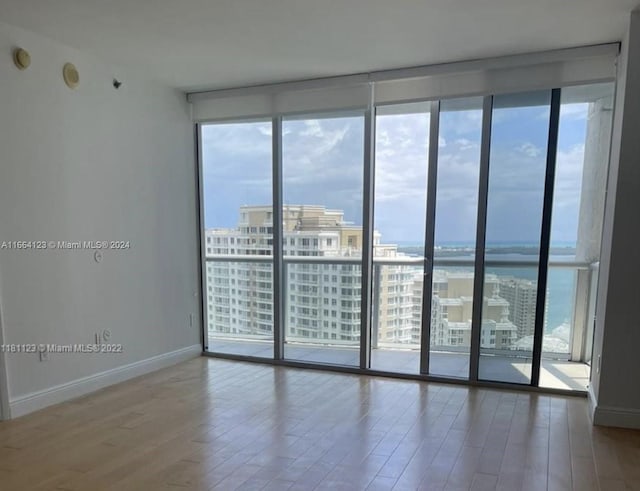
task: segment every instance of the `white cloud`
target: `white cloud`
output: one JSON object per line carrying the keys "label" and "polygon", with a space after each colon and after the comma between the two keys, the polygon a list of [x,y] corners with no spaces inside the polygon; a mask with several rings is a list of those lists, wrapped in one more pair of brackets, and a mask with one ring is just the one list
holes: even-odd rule
{"label": "white cloud", "polygon": [[[562,103],[560,107],[560,119],[565,121],[570,120],[582,120],[586,119],[588,115],[589,105],[588,103],[570,103],[572,104]],[[548,121],[550,117],[550,111],[549,106],[545,106],[538,114],[536,119]]]}
{"label": "white cloud", "polygon": [[302,122],[306,129],[304,129],[299,131],[299,136],[304,137],[311,136],[321,138],[323,137],[324,133],[323,129],[318,120],[306,120]]}
{"label": "white cloud", "polygon": [[459,149],[464,151],[465,150],[475,149],[479,147],[479,143],[477,142],[473,142],[468,139],[464,138],[460,138],[455,140],[455,144],[457,145]]}
{"label": "white cloud", "polygon": [[442,110],[441,114],[440,129],[441,134],[449,135],[450,137],[457,136],[468,136],[473,137],[481,131],[482,119],[482,109],[475,110],[453,111]]}
{"label": "white cloud", "polygon": [[[354,137],[361,141],[363,129],[362,123],[352,118],[342,118],[344,119],[322,120],[286,121],[282,127],[288,131],[283,140],[283,161],[285,178],[295,179],[299,183],[307,182],[316,184],[319,178],[325,178],[337,172],[348,173],[350,168],[349,163],[358,157],[356,153],[346,153],[339,148],[342,143],[350,144]],[[354,132],[353,137],[347,137],[350,131]],[[363,148],[360,147],[360,156]]]}
{"label": "white cloud", "polygon": [[[420,241],[424,232],[427,180],[429,119],[423,115],[419,117],[404,115],[379,121],[376,159],[375,226],[382,234],[382,240],[387,242],[402,241]],[[452,120],[461,121],[460,113],[443,113],[445,128],[439,142],[438,177],[436,230],[436,241],[465,241],[474,239],[477,208],[480,127],[470,132],[471,124],[465,138],[448,138],[449,134],[459,136],[458,129],[451,125]],[[413,143],[409,148],[398,144],[408,133],[412,134]]]}
{"label": "white cloud", "polygon": [[376,177],[375,198],[383,207],[392,206],[394,202],[413,203],[417,200],[424,201],[428,156],[428,136],[429,114],[413,114],[411,115],[394,115],[379,117],[377,121],[376,152]]}
{"label": "white cloud", "polygon": [[572,104],[562,104],[560,110],[560,115],[561,119],[584,120],[588,117],[589,103],[574,103]]}
{"label": "white cloud", "polygon": [[[323,119],[286,121],[283,128],[284,196],[286,202],[316,204],[345,210],[347,219],[360,222],[362,214],[363,141],[364,130],[362,118]],[[546,134],[536,117],[540,107],[517,112],[505,111],[505,122],[494,121],[491,155],[488,238],[492,240],[539,240],[540,220],[545,171]],[[414,114],[379,116],[376,122],[375,228],[381,232],[383,241],[423,240],[428,159],[429,114]],[[439,147],[436,241],[462,241],[474,236],[477,214],[477,202],[481,120],[481,111],[442,111],[441,116]],[[229,199],[269,201],[271,162],[271,123],[257,123],[249,125],[212,125],[216,131],[203,131],[203,148],[205,152],[205,176],[218,186],[211,192],[221,192],[220,202],[230,209],[234,206]],[[562,145],[558,150],[552,227],[554,240],[565,240],[576,227],[585,145]],[[565,129],[567,142],[581,142],[583,127]],[[566,105],[569,117],[578,117],[581,109]],[[220,189],[220,182],[229,182],[228,189]],[[516,121],[524,121],[526,126],[519,128]]]}
{"label": "white cloud", "polygon": [[557,154],[552,221],[552,241],[572,241],[577,239],[578,218],[581,198],[585,145],[581,143],[563,149],[559,149]]}
{"label": "white cloud", "polygon": [[[204,125],[202,133],[203,137],[203,154],[205,158],[205,168],[210,167],[213,171],[221,166],[234,165],[234,159],[250,159],[263,158],[270,159],[271,151],[271,140],[270,135],[271,123],[263,123],[241,124],[231,123],[229,124],[222,124]],[[216,161],[216,166],[207,166],[208,162]]]}
{"label": "white cloud", "polygon": [[258,126],[258,131],[263,135],[271,137],[272,135],[272,126],[268,124],[264,125],[263,126],[262,124]]}
{"label": "white cloud", "polygon": [[533,144],[529,142],[525,142],[518,147],[518,150],[523,153],[528,157],[533,158],[539,157],[542,153],[542,149]]}
{"label": "white cloud", "polygon": [[361,117],[285,121],[283,129],[290,132],[283,137],[283,198],[286,204],[315,204],[343,210],[347,220],[360,224],[362,219],[362,200],[364,129],[364,122]]}

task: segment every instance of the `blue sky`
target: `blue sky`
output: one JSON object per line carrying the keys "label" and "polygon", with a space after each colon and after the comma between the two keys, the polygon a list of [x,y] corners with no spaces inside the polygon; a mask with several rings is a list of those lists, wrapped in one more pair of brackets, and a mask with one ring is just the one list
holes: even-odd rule
{"label": "blue sky", "polygon": [[[506,109],[495,109],[493,119],[487,233],[487,242],[538,242],[549,114],[548,105]],[[364,136],[363,120],[360,116],[329,119],[287,120],[283,123],[283,201],[289,204],[319,204],[345,211],[345,219],[360,225],[362,220],[362,171]],[[424,233],[429,114],[423,111],[410,114],[377,116],[376,140],[375,229],[381,232],[384,243],[424,243]],[[207,228],[233,227],[237,224],[239,206],[246,204],[260,205],[271,203],[271,122],[255,123],[206,125],[203,129],[203,164],[205,203],[205,224]],[[475,236],[481,118],[481,109],[448,111],[443,103],[440,124],[436,226],[436,244],[474,241]],[[552,243],[575,242],[583,158],[587,104],[563,104],[561,113],[556,184],[552,225]]]}
{"label": "blue sky", "polygon": [[362,224],[364,123],[361,116],[320,120],[284,120],[283,125],[283,204],[296,204],[324,205],[329,208],[344,210],[345,220],[358,224]]}

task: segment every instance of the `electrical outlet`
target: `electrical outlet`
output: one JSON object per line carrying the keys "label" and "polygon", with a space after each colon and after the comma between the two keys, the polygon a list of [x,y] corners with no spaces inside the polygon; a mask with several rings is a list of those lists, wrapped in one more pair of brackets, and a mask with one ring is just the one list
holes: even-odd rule
{"label": "electrical outlet", "polygon": [[43,362],[50,361],[50,354],[48,351],[44,350],[40,351],[39,352],[39,356],[40,362]]}

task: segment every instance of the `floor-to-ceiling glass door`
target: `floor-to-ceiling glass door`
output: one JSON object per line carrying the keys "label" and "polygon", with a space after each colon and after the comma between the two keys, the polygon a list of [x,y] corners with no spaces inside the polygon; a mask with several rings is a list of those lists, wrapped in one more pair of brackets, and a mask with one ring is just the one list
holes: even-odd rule
{"label": "floor-to-ceiling glass door", "polygon": [[426,220],[431,119],[431,102],[416,103],[382,106],[377,108],[375,120],[375,185],[373,198],[374,212],[374,227],[372,279],[371,368],[377,370],[416,374],[420,373],[423,317],[423,290],[429,266],[425,261]]}
{"label": "floor-to-ceiling glass door", "polygon": [[363,210],[364,114],[360,112],[286,117],[282,121],[282,217],[284,359],[297,361],[352,366],[360,366],[363,230],[362,224]]}
{"label": "floor-to-ceiling glass door", "polygon": [[203,295],[205,318],[205,349],[217,353],[266,358],[272,358],[274,333],[272,275],[273,271],[272,166],[271,120],[254,122],[229,122],[200,125],[201,197],[203,217]]}
{"label": "floor-to-ceiling glass door", "polygon": [[594,294],[610,133],[612,84],[594,85],[511,94],[380,105],[371,110],[298,114],[257,121],[211,123],[200,125],[200,145],[203,222],[203,287],[206,317],[205,348],[216,354],[346,366],[375,371],[561,388],[586,389]]}
{"label": "floor-to-ceiling glass door", "polygon": [[382,106],[376,112],[372,326],[371,345],[371,369],[414,374],[420,373],[465,379],[469,377],[478,194],[483,98],[477,97],[434,102],[424,102]]}
{"label": "floor-to-ceiling glass door", "polygon": [[474,286],[474,276],[480,167],[480,156],[482,133],[483,97],[444,100],[440,103],[438,144],[435,192],[433,264],[431,291],[429,374],[439,376],[461,378],[469,378]]}
{"label": "floor-to-ceiling glass door", "polygon": [[551,91],[503,95],[493,97],[484,253],[484,277],[482,293],[478,378],[482,380],[528,384],[532,379],[534,337],[536,333],[537,304],[541,248],[546,245],[541,242],[551,108]]}
{"label": "floor-to-ceiling glass door", "polygon": [[[376,115],[372,327],[370,368],[378,370],[522,384],[538,383],[542,335],[549,302],[546,298],[549,262],[550,224],[555,162],[555,141],[549,144],[550,134],[557,139],[558,124],[552,121],[552,90],[481,98],[466,98],[378,107]],[[485,183],[480,180],[483,149],[485,157]],[[559,110],[559,91],[556,91],[555,112]],[[478,341],[473,355],[474,335]],[[486,198],[481,205],[479,195]]]}

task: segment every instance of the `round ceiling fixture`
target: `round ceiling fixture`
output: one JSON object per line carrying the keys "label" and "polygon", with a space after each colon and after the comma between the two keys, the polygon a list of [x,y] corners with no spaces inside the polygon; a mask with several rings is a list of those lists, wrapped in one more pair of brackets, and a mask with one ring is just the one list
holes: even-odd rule
{"label": "round ceiling fixture", "polygon": [[13,53],[13,57],[14,63],[19,70],[24,70],[30,66],[31,60],[30,54],[22,48],[16,48]]}
{"label": "round ceiling fixture", "polygon": [[71,63],[66,63],[63,68],[63,78],[66,84],[69,88],[74,89],[79,85],[79,74],[75,66]]}

